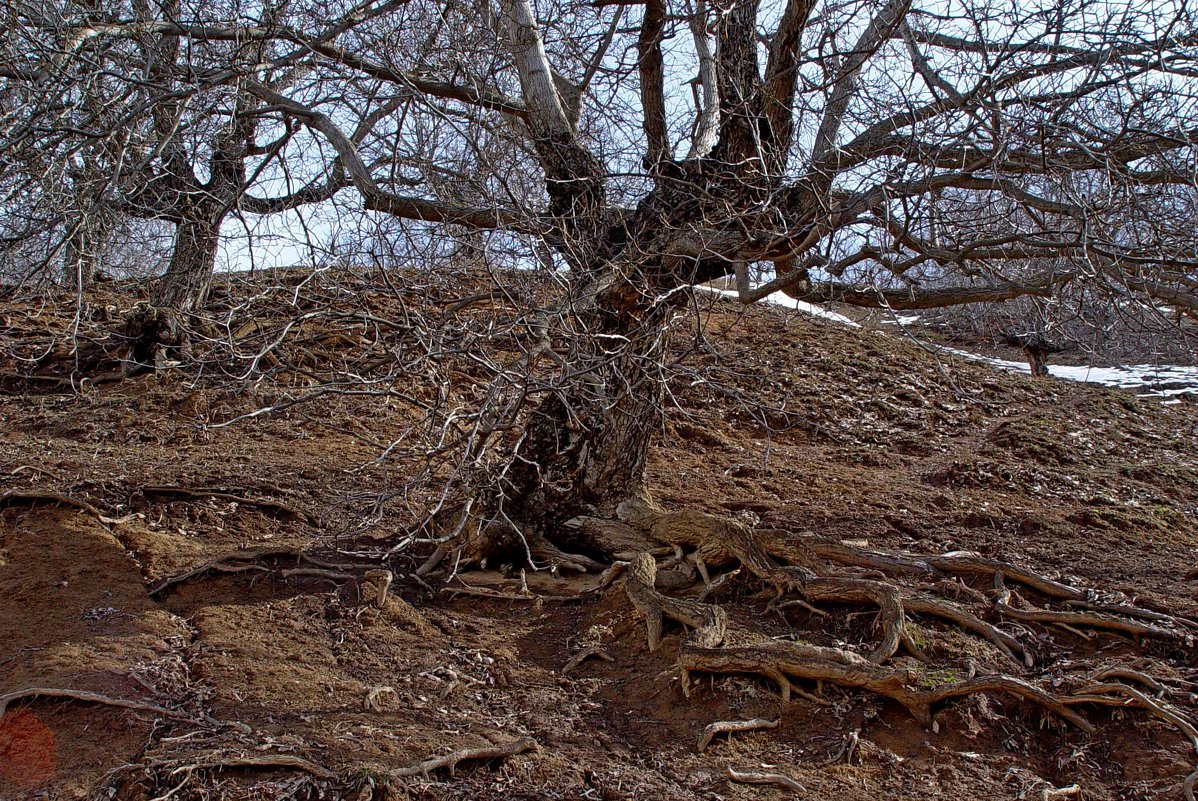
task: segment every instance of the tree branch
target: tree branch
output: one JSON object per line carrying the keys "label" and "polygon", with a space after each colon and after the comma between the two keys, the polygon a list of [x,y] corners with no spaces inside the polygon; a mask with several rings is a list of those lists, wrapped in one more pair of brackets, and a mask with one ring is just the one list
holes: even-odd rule
{"label": "tree branch", "polygon": [[643,127],[646,137],[646,156],[649,170],[655,173],[663,162],[671,157],[666,120],[664,92],[664,62],[661,48],[665,19],[665,6],[663,0],[646,0],[637,44],[640,81],[640,92],[643,116]]}
{"label": "tree branch", "polygon": [[384,212],[400,218],[453,224],[482,229],[505,229],[525,231],[535,231],[541,228],[515,212],[501,209],[471,208],[427,199],[396,195],[380,188],[362,160],[356,144],[325,115],[260,84],[247,81],[246,90],[262,99],[279,107],[325,137],[337,152],[339,161],[346,169],[354,186],[362,194],[366,209]]}

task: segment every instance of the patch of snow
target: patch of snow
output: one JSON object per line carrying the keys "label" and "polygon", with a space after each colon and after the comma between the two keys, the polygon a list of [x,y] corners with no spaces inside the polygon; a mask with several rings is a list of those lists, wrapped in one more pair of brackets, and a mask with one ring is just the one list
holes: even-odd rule
{"label": "patch of snow", "polygon": [[896,315],[891,319],[883,320],[882,323],[889,325],[909,326],[920,321],[922,316],[918,315],[903,315]]}
{"label": "patch of snow", "polygon": [[[797,300],[788,296],[782,290],[771,294],[758,301],[798,311],[805,314],[845,325],[854,328],[860,328],[859,324],[847,317],[814,304]],[[723,289],[707,286],[698,286],[697,289],[721,295],[735,299],[739,299],[739,293],[735,290]]]}
{"label": "patch of snow", "polygon": [[[1114,367],[1099,367],[1064,365],[1049,365],[1048,369],[1051,376],[1068,380],[1126,389],[1147,390],[1139,393],[1146,396],[1165,397],[1187,394],[1198,394],[1198,367],[1178,365],[1160,365],[1140,364]],[[965,359],[1016,372],[1031,373],[1027,363],[999,359],[944,346],[943,350]]]}
{"label": "patch of snow", "polygon": [[[1181,402],[1175,396],[1198,393],[1198,367],[1178,365],[1159,365],[1141,364],[1115,367],[1098,367],[1063,365],[1048,365],[1050,375],[1062,379],[1125,389],[1140,390],[1140,395],[1148,397],[1173,398],[1161,402],[1171,404]],[[764,297],[761,301],[855,328],[860,328],[859,324],[847,317],[814,304],[796,300],[779,291]],[[967,360],[985,364],[1005,370],[1030,374],[1030,367],[1026,362],[1000,359],[945,346],[937,349]],[[738,291],[700,285],[697,289],[735,299],[739,298]],[[920,320],[919,315],[898,315],[893,322],[904,327]]]}

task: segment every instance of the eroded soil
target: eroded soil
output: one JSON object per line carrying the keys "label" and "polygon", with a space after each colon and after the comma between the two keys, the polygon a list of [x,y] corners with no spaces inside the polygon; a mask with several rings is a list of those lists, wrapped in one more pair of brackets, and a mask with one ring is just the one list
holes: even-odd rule
{"label": "eroded soil", "polygon": [[[51,694],[14,699],[0,722],[0,798],[398,798],[659,799],[791,797],[791,790],[729,782],[725,768],[785,774],[802,784],[809,799],[1041,798],[1044,790],[1078,785],[1084,799],[1178,799],[1196,756],[1178,730],[1134,710],[1091,710],[1092,736],[1015,700],[980,696],[941,707],[933,729],[918,725],[903,709],[869,694],[826,687],[820,705],[799,697],[783,706],[774,685],[755,677],[705,677],[686,699],[673,668],[683,631],[669,628],[659,651],[647,651],[644,626],[619,584],[592,593],[597,577],[527,572],[502,564],[419,580],[412,575],[428,551],[411,545],[382,560],[433,497],[405,491],[418,461],[402,447],[378,458],[413,419],[412,408],[386,395],[312,394],[312,374],[364,365],[397,348],[395,341],[358,335],[344,320],[299,328],[279,348],[275,369],[246,381],[188,366],[90,385],[48,367],[34,380],[22,354],[45,346],[45,331],[66,332],[70,314],[13,302],[0,309],[6,351],[0,409],[0,617],[0,695],[32,689],[83,691],[144,704],[136,709]],[[978,365],[936,359],[897,332],[849,329],[788,312],[704,300],[700,327],[680,335],[669,417],[652,459],[650,487],[663,507],[753,514],[763,528],[925,553],[968,550],[1030,567],[1062,581],[1124,593],[1145,607],[1198,616],[1198,408],[1191,402],[1168,406],[1113,390],[999,373]],[[1102,665],[1147,653],[1183,687],[1197,679],[1192,642],[1152,642],[1029,623],[1022,632],[1053,658],[1032,671],[1043,680],[1074,659]],[[759,588],[738,575],[720,601],[774,637],[800,636],[829,645],[868,641],[873,616],[832,608],[782,617],[768,612]],[[919,620],[920,645],[956,666],[987,658],[975,641],[934,621]],[[535,740],[536,750],[412,776],[395,774],[430,757],[523,740]],[[716,738],[702,754],[695,746],[708,723],[745,718],[778,719],[778,728]],[[351,301],[379,318],[400,319],[386,291],[367,287]],[[381,608],[360,567],[370,560],[396,576]],[[246,548],[256,556],[164,587],[162,582]],[[594,657],[563,673],[572,656],[598,646],[612,661]],[[409,391],[427,377],[396,374]],[[135,299],[114,294],[107,305],[122,309]],[[318,564],[291,555],[302,548],[320,557]],[[281,403],[285,408],[223,423]]]}

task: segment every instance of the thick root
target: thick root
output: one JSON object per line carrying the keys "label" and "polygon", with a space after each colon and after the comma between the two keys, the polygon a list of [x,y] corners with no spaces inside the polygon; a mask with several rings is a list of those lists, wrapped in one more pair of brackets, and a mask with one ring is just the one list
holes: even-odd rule
{"label": "thick root", "polygon": [[665,618],[681,623],[694,629],[688,640],[702,647],[714,647],[723,642],[727,628],[727,614],[718,606],[665,596],[654,588],[657,566],[652,556],[648,554],[637,554],[629,565],[625,582],[626,591],[634,606],[646,619],[649,651],[655,651],[660,643]]}
{"label": "thick root", "polygon": [[930,724],[932,707],[949,699],[979,693],[1006,693],[1037,704],[1067,720],[1087,732],[1095,730],[1090,722],[1070,708],[1064,700],[1023,680],[1003,675],[987,676],[939,685],[933,684],[929,675],[913,670],[902,670],[880,667],[851,652],[799,643],[764,643],[759,645],[729,648],[705,649],[685,646],[680,657],[684,691],[689,692],[689,677],[693,672],[756,674],[775,679],[779,675],[788,679],[781,687],[784,702],[790,700],[789,678],[831,683],[846,687],[865,689],[898,702],[923,724]]}
{"label": "thick root", "polygon": [[[775,531],[757,531],[748,523],[696,512],[666,512],[641,498],[618,505],[616,521],[580,517],[568,525],[571,547],[610,552],[603,544],[619,548],[620,561],[603,573],[594,591],[601,592],[623,573],[626,594],[645,622],[648,649],[657,651],[670,621],[684,627],[678,658],[683,692],[690,696],[692,673],[759,675],[776,684],[785,703],[798,696],[826,704],[800,687],[807,682],[866,691],[897,702],[922,724],[935,727],[932,711],[949,700],[980,694],[1009,696],[1044,710],[1088,733],[1096,729],[1078,706],[1136,706],[1181,730],[1198,749],[1198,726],[1165,699],[1190,699],[1189,692],[1143,670],[1110,666],[1096,673],[1070,670],[1061,689],[1051,689],[1029,677],[1037,659],[1026,639],[1037,640],[1037,627],[1056,626],[1089,638],[1084,629],[1122,633],[1133,637],[1188,642],[1198,629],[1198,622],[1126,603],[1120,595],[1070,585],[1019,566],[964,551],[930,556],[868,549],[812,538],[797,540]],[[779,613],[798,606],[825,621],[833,612],[827,607],[876,608],[876,640],[864,656],[851,647],[833,647],[800,641],[767,640],[739,629],[731,640],[729,616],[722,606],[703,601],[735,571],[750,575],[775,594],[767,607]],[[955,641],[941,638],[926,652],[918,629],[908,624],[908,615],[934,619],[985,641],[991,648],[959,651],[950,668],[937,667],[932,657]],[[740,721],[716,724],[703,735],[701,750],[721,731],[739,731]],[[1022,599],[1007,583],[1024,588],[1047,601],[1042,608]],[[662,591],[687,592],[698,573],[704,585],[697,597],[679,597]],[[897,660],[901,648],[915,659]]]}

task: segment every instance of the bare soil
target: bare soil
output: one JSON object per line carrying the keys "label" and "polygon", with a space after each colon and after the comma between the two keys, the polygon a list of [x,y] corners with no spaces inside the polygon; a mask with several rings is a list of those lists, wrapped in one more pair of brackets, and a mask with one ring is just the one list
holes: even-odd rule
{"label": "bare soil", "polygon": [[[648,652],[644,624],[618,583],[594,593],[597,577],[535,572],[494,564],[423,582],[412,575],[428,551],[412,546],[378,560],[419,518],[430,496],[403,492],[418,465],[407,449],[378,456],[414,418],[412,408],[384,394],[317,393],[330,372],[351,373],[398,349],[401,329],[376,339],[329,313],[291,331],[273,353],[272,370],[242,380],[201,360],[117,380],[80,383],[71,368],[98,347],[136,297],[111,291],[76,325],[71,309],[10,300],[0,307],[0,646],[0,696],[34,688],[53,691],[12,700],[0,722],[0,798],[703,799],[792,797],[793,790],[731,782],[725,769],[789,775],[814,799],[1030,798],[1076,784],[1083,799],[1177,799],[1196,761],[1179,731],[1135,709],[1086,710],[1098,730],[1090,735],[1016,699],[979,696],[948,703],[930,729],[876,695],[825,687],[820,705],[799,697],[783,705],[773,684],[752,676],[707,676],[684,698],[674,667],[683,631],[669,628],[660,650]],[[1198,617],[1198,407],[1191,401],[1169,406],[1118,391],[1003,373],[965,362],[938,361],[899,332],[857,331],[789,312],[701,298],[697,323],[679,336],[668,419],[652,457],[650,487],[663,507],[755,516],[762,528],[924,553],[968,551],[1020,564],[1067,583],[1123,593],[1145,607]],[[1100,666],[1146,654],[1182,687],[1198,681],[1193,641],[1159,642],[1029,623],[1017,632],[1049,656],[1029,672],[1044,681],[1081,659]],[[782,616],[769,613],[760,589],[740,575],[725,588],[720,602],[772,635],[831,645],[868,641],[874,616],[831,608]],[[920,647],[959,668],[991,658],[982,644],[933,620],[918,620]],[[367,286],[348,299],[323,306],[397,320],[403,313],[384,286]],[[526,738],[535,749],[421,772],[404,769],[455,751],[509,746]],[[700,754],[696,744],[709,723],[752,718],[780,720],[778,728],[719,736]],[[367,563],[390,568],[396,578],[381,608],[363,575]],[[566,662],[589,646],[612,659],[590,658],[565,673]],[[409,392],[428,376],[396,375]],[[162,582],[208,564],[209,568],[166,587]]]}

